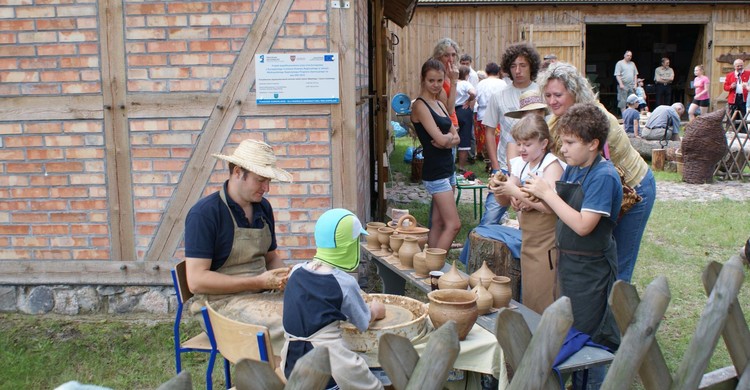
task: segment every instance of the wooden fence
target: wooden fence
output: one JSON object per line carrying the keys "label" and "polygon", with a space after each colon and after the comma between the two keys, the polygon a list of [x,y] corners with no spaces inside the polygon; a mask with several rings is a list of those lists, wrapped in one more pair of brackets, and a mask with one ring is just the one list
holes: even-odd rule
{"label": "wooden fence", "polygon": [[[622,334],[622,341],[602,385],[602,389],[630,389],[637,376],[645,390],[680,389],[750,389],[750,332],[737,298],[740,287],[744,279],[743,262],[739,256],[734,256],[725,265],[713,261],[704,269],[702,280],[708,299],[695,330],[694,335],[676,372],[672,375],[667,366],[655,336],[671,298],[666,278],[658,276],[646,289],[641,299],[633,286],[620,280],[615,285],[608,300]],[[563,296],[544,312],[541,323],[532,338],[519,314],[503,309],[498,317],[496,334],[508,358],[508,363],[515,372],[509,389],[559,389],[559,384],[551,379],[552,363],[572,322],[570,302]],[[704,375],[720,336],[722,337],[734,365]]]}
{"label": "wooden fence", "polygon": [[748,139],[748,131],[750,128],[750,117],[746,116],[742,118],[739,111],[733,111],[727,110],[722,123],[725,130],[729,150],[723,159],[718,162],[714,172],[714,176],[727,180],[740,180],[750,177],[750,172],[745,171],[750,167],[749,155],[750,157],[750,143]]}

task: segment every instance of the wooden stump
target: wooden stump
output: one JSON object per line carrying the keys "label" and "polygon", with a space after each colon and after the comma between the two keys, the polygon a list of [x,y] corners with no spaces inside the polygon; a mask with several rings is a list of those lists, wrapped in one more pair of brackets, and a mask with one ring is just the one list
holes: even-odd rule
{"label": "wooden stump", "polygon": [[496,274],[500,276],[506,276],[511,279],[512,297],[515,301],[520,301],[521,283],[521,273],[520,260],[513,258],[510,250],[504,242],[498,241],[481,236],[472,231],[469,236],[470,244],[470,250],[467,270],[467,274],[471,274],[481,267],[483,261],[487,261],[487,266]]}
{"label": "wooden stump", "polygon": [[664,169],[666,158],[666,149],[652,149],[652,166],[655,171],[663,171]]}

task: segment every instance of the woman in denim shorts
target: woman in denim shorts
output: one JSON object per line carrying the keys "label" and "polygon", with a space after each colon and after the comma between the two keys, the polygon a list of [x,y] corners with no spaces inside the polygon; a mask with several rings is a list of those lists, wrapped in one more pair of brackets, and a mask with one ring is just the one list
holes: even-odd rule
{"label": "woman in denim shorts", "polygon": [[[433,197],[431,216],[431,227],[428,238],[428,246],[449,250],[451,245],[461,226],[453,194],[455,183],[452,148],[460,143],[460,139],[457,130],[452,124],[446,108],[438,99],[439,95],[442,90],[445,76],[445,67],[441,62],[435,59],[429,59],[423,64],[421,72],[421,89],[420,94],[412,105],[411,119],[414,125],[423,150],[424,161],[422,172],[422,180],[427,190]],[[455,88],[457,80],[451,77],[451,88]]]}

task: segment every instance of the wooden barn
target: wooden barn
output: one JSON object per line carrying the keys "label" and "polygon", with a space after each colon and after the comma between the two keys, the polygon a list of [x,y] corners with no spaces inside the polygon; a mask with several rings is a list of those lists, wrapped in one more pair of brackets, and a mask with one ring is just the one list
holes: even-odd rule
{"label": "wooden barn", "polygon": [[[380,209],[375,168],[382,166],[385,133],[387,102],[388,24],[407,25],[413,14],[416,1],[253,0],[154,0],[25,0],[0,3],[0,268],[0,311],[73,314],[91,312],[168,311],[173,305],[170,270],[182,257],[185,214],[199,198],[217,190],[228,175],[227,166],[210,155],[230,152],[245,138],[261,139],[273,146],[282,167],[293,173],[294,183],[273,183],[268,197],[274,207],[280,252],[289,261],[309,259],[315,251],[311,236],[318,216],[332,207],[350,208],[365,222]],[[333,78],[338,80],[337,103],[263,105],[256,100],[257,55],[270,54],[298,57],[329,52],[339,62]]]}
{"label": "wooden barn", "polygon": [[632,1],[612,0],[523,0],[420,0],[414,17],[407,29],[392,29],[397,40],[394,77],[391,81],[393,90],[416,96],[419,86],[415,78],[424,60],[431,56],[435,42],[442,37],[450,37],[460,45],[461,51],[474,57],[474,68],[480,70],[490,61],[499,62],[506,46],[519,41],[529,41],[535,44],[541,55],[554,54],[561,60],[572,63],[585,73],[600,93],[600,100],[612,110],[616,105],[616,82],[613,75],[616,62],[621,59],[626,50],[631,50],[641,78],[645,79],[647,93],[653,86],[654,71],[662,57],[668,57],[675,72],[675,81],[672,85],[673,99],[689,104],[693,93],[690,87],[694,67],[702,63],[711,82],[711,110],[726,105],[726,95],[722,88],[723,76],[732,69],[732,55],[746,53],[750,59],[750,8],[745,0],[700,1],[696,0],[671,1],[653,0]]}

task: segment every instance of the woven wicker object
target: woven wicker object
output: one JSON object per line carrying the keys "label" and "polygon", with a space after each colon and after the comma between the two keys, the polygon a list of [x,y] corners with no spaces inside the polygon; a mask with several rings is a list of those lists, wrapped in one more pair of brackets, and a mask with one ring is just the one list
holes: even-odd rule
{"label": "woven wicker object", "polygon": [[724,110],[718,110],[698,117],[687,125],[685,135],[681,144],[684,163],[683,174],[683,181],[693,184],[701,184],[711,182],[716,165],[727,151],[727,145],[723,127],[721,122],[724,115]]}

